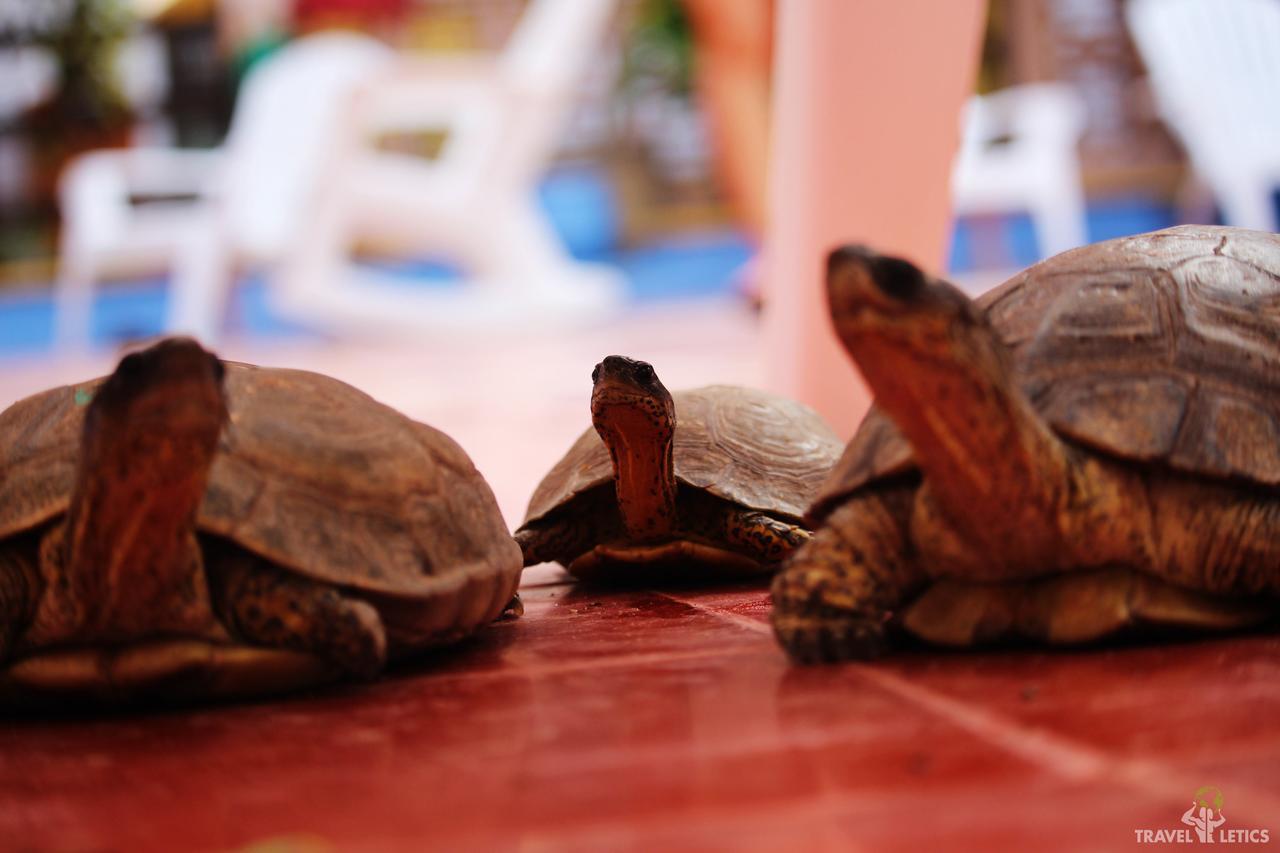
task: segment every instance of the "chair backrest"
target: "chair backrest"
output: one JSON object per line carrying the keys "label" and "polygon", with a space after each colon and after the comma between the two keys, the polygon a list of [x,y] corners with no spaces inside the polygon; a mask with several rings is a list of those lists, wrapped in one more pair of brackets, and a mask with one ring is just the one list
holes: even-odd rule
{"label": "chair backrest", "polygon": [[222,203],[231,238],[239,249],[255,256],[273,257],[287,244],[316,183],[329,147],[324,142],[335,137],[346,100],[354,87],[388,65],[396,55],[390,47],[370,37],[350,32],[332,31],[299,38],[251,69],[242,85],[226,144],[226,163],[222,186]]}
{"label": "chair backrest", "polygon": [[1280,151],[1280,2],[1276,0],[1130,0],[1125,11],[1131,34],[1148,71],[1160,113],[1186,145],[1199,167],[1213,169],[1245,159],[1275,158]]}
{"label": "chair backrest", "polygon": [[616,0],[530,0],[499,59],[500,76],[509,95],[504,118],[504,137],[521,140],[518,148],[510,148],[487,180],[492,186],[531,183],[554,153],[583,78],[599,50],[616,7]]}
{"label": "chair backrest", "polygon": [[546,92],[560,92],[573,87],[598,51],[615,7],[615,0],[530,0],[503,50],[501,60],[502,72],[512,86]]}
{"label": "chair backrest", "polygon": [[1086,113],[1081,99],[1071,86],[1059,83],[1034,83],[1010,87],[986,95],[974,96],[966,105],[962,118],[962,150],[968,156],[979,156],[996,140],[1008,139],[1010,144],[1036,150],[1051,150],[1056,157],[1061,150],[1073,151],[1085,129]]}

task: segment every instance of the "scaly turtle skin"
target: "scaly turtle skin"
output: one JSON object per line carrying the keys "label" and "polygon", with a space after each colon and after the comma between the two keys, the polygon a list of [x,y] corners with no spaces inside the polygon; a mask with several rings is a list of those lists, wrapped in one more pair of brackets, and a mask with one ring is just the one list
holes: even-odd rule
{"label": "scaly turtle skin", "polygon": [[341,382],[311,373],[221,362],[188,339],[171,339],[124,358],[111,377],[39,393],[0,412],[0,699],[12,703],[240,695],[273,692],[342,676],[371,677],[392,657],[458,638],[493,620],[512,597],[521,568],[520,551],[507,533],[492,493],[462,450],[444,434],[409,419]]}
{"label": "scaly turtle skin", "polygon": [[748,388],[717,386],[670,394],[647,363],[611,355],[594,368],[591,407],[594,429],[586,431],[536,488],[525,521],[515,535],[522,548],[526,565],[557,560],[579,577],[629,580],[770,574],[809,535],[800,518],[840,453],[840,442],[815,412],[797,403]]}
{"label": "scaly turtle skin", "polygon": [[877,397],[873,408],[809,512],[822,527],[775,579],[773,624],[781,644],[798,660],[832,660],[878,654],[897,627],[934,642],[957,645],[1021,637],[1060,644],[1089,641],[1129,630],[1223,628],[1257,623],[1273,612],[1280,587],[1280,236],[1235,229],[1189,226],[1083,247],[1032,267],[974,303],[945,282],[930,280],[909,263],[854,247],[835,251],[828,262],[828,293],[835,329]]}

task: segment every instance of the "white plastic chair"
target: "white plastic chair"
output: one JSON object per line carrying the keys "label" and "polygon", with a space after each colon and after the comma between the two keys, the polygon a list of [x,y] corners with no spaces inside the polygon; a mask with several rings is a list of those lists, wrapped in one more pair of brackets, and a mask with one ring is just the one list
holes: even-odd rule
{"label": "white plastic chair", "polygon": [[1225,220],[1232,225],[1267,231],[1279,230],[1271,194],[1280,180],[1280,3],[1275,0],[1131,0],[1125,8],[1129,28],[1147,70],[1160,114],[1186,147],[1193,168],[1215,195]]}
{"label": "white plastic chair", "polygon": [[1077,145],[1085,126],[1084,108],[1077,94],[1064,84],[1040,83],[1012,87],[970,100],[963,115],[961,147],[954,165],[951,182],[954,212],[961,214],[1026,211],[1032,218],[1043,257],[1087,243],[1085,203]]}
{"label": "white plastic chair", "polygon": [[[337,140],[321,196],[309,207],[302,228],[269,293],[277,310],[293,319],[347,331],[543,324],[594,318],[620,304],[623,294],[621,275],[612,267],[575,261],[567,253],[536,201],[536,182],[553,158],[580,84],[598,50],[614,8],[614,0],[530,0],[507,46],[497,55],[475,59],[408,59],[361,90],[344,139]],[[353,267],[351,261],[358,244],[377,241],[411,253],[445,258],[461,267],[464,279],[446,288],[410,290]],[[380,149],[375,142],[382,134],[445,129],[444,148],[435,160]]]}
{"label": "white plastic chair", "polygon": [[[293,239],[300,213],[309,203],[323,168],[323,140],[336,136],[343,103],[353,87],[393,61],[394,52],[376,40],[351,33],[330,32],[299,39],[261,63],[245,79],[227,139],[222,148],[207,150],[143,148],[89,152],[69,164],[58,187],[63,220],[56,299],[56,334],[62,345],[75,346],[86,344],[95,284],[107,273],[160,267],[173,273],[165,331],[193,334],[211,343],[220,328],[225,298],[237,264],[278,260]],[[154,196],[168,200],[132,205],[135,196]]]}

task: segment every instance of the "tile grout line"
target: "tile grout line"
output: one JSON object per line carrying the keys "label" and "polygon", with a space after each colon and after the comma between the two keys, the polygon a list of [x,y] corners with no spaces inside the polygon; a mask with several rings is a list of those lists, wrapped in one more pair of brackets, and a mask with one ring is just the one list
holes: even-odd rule
{"label": "tile grout line", "polygon": [[[914,683],[879,666],[856,662],[841,665],[867,681],[961,728],[1001,749],[1073,782],[1103,781],[1120,782],[1145,794],[1181,802],[1203,783],[1159,762],[1114,757],[1101,750],[1048,731],[1032,729],[1012,719]],[[1258,821],[1280,815],[1280,797],[1247,788],[1234,788],[1233,800],[1244,802],[1246,811],[1255,815]],[[757,633],[773,634],[770,626],[752,618],[714,608],[664,592],[657,594]]]}

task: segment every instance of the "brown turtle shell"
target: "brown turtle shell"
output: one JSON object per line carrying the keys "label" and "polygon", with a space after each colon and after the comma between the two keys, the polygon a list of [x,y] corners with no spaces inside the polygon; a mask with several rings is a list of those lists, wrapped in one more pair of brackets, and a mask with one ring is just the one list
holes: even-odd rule
{"label": "brown turtle shell", "polygon": [[[326,583],[397,598],[447,597],[467,587],[504,587],[507,599],[514,590],[522,564],[520,548],[511,538],[490,489],[461,447],[443,433],[414,421],[340,381],[310,372],[228,363],[225,381],[230,414],[197,521],[200,531],[220,535],[294,572]],[[0,414],[0,540],[55,519],[67,510],[72,492],[86,402],[102,379],[43,392],[18,402]]]}
{"label": "brown turtle shell", "polygon": [[[816,412],[800,403],[759,390],[721,385],[673,393],[676,422],[673,451],[675,474],[678,481],[744,507],[790,521],[799,521],[840,453],[843,444]],[[594,429],[588,428],[539,484],[531,498],[524,525],[547,516],[578,495],[613,481],[614,475],[609,452]]]}
{"label": "brown turtle shell", "polygon": [[[1202,476],[1280,488],[1280,235],[1224,227],[1186,226],[1081,247],[1036,264],[977,300],[977,305],[1014,355],[1016,380],[1046,422],[1060,435],[1077,444],[1118,457]],[[856,490],[872,482],[915,469],[910,446],[888,417],[873,407],[830,475],[809,513],[812,521],[822,520]]]}

